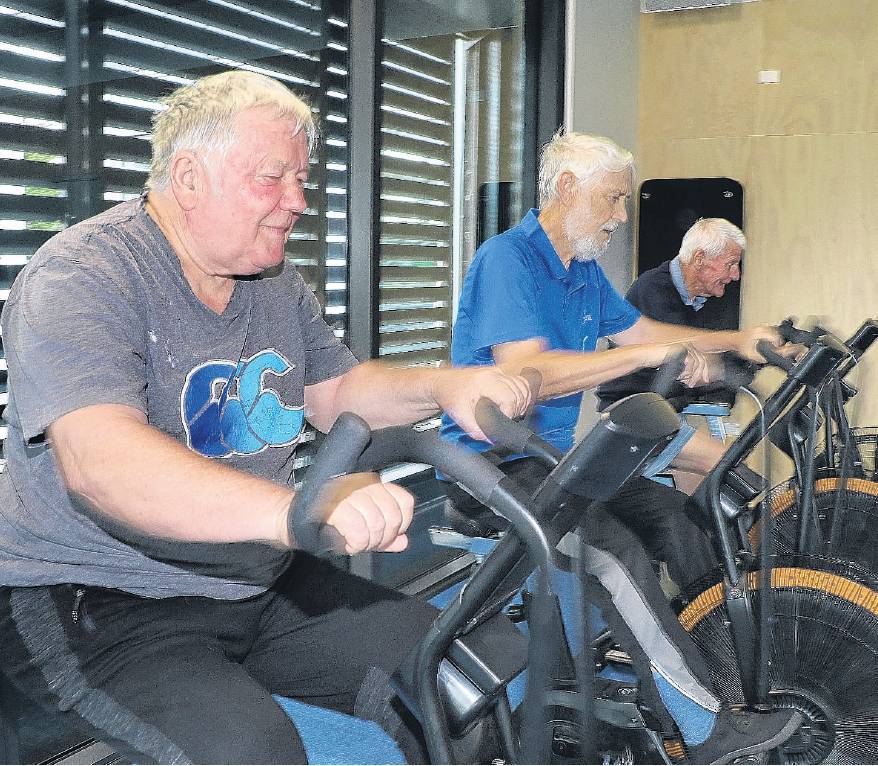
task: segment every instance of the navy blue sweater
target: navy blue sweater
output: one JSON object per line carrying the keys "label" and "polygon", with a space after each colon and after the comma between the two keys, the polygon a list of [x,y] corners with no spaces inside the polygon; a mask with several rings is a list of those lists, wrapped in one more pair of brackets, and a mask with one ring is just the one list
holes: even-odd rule
{"label": "navy blue sweater", "polygon": [[[727,311],[722,310],[722,299],[709,298],[702,309],[698,311],[684,304],[670,274],[670,261],[665,261],[660,265],[641,274],[630,287],[625,297],[647,317],[672,324],[714,330],[737,329],[734,320]],[[598,386],[599,409],[603,410],[611,403],[633,393],[649,390],[656,370],[647,368]],[[735,391],[718,384],[711,384],[694,389],[686,389],[679,384],[670,392],[669,397],[681,396],[685,392],[688,397],[711,401],[734,402]]]}

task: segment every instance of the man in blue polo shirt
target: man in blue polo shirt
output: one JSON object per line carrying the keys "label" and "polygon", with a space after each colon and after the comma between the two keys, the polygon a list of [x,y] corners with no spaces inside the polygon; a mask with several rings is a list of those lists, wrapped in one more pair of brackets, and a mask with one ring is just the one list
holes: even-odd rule
{"label": "man in blue polo shirt", "polygon": [[[467,272],[451,341],[453,364],[532,366],[542,372],[541,400],[533,419],[540,436],[562,450],[570,449],[584,390],[640,369],[657,367],[682,346],[690,350],[680,380],[689,386],[708,382],[712,368],[706,354],[731,351],[760,362],[755,342],[764,338],[779,346],[781,340],[774,328],[762,327],[742,332],[709,332],[662,323],[645,317],[614,290],[596,261],[616,228],[627,220],[626,204],[633,185],[633,156],[610,140],[582,134],[559,134],[544,148],[540,163],[540,210],[531,210],[518,226],[483,243]],[[583,515],[583,533],[588,543],[585,570],[595,578],[584,584],[639,670],[642,693],[659,715],[667,732],[676,724],[695,763],[727,763],[729,758],[768,750],[787,738],[799,722],[788,713],[737,714],[724,707],[712,686],[704,660],[671,611],[652,568],[650,558],[667,561],[672,578],[685,585],[710,570],[714,556],[700,529],[683,512],[685,497],[675,491],[640,478],[632,480],[609,502],[592,504]],[[494,516],[453,485],[447,487],[456,517],[470,531],[480,530]],[[504,470],[529,491],[536,488],[546,473],[534,459],[520,457],[503,464]],[[720,456],[684,448],[676,461],[681,467],[706,473]],[[443,419],[442,436],[482,451],[491,446],[466,436],[450,418]],[[619,347],[598,353],[594,351],[600,337],[610,337]]]}

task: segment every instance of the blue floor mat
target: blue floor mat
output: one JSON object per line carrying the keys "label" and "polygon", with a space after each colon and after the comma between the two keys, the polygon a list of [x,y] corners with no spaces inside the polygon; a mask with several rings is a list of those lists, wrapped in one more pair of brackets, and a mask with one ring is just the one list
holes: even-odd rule
{"label": "blue floor mat", "polygon": [[276,701],[295,724],[303,741],[309,763],[330,765],[341,764],[406,764],[403,755],[391,738],[375,723],[323,708],[315,707],[293,699],[275,696]]}

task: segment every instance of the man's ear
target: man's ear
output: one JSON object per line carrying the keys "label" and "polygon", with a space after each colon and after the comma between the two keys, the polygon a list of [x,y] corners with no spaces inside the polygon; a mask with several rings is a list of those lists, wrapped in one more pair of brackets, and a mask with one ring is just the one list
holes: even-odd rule
{"label": "man's ear", "polygon": [[171,190],[176,200],[182,209],[187,210],[194,208],[200,192],[204,185],[203,175],[205,170],[204,165],[194,153],[188,150],[182,150],[175,155],[172,161],[170,171],[170,182]]}
{"label": "man's ear", "polygon": [[704,251],[700,250],[696,250],[692,257],[692,261],[694,265],[698,268],[700,268],[704,265],[706,258]]}
{"label": "man's ear", "polygon": [[566,170],[559,175],[556,186],[559,201],[566,206],[570,205],[575,195],[579,193],[580,180],[573,172]]}

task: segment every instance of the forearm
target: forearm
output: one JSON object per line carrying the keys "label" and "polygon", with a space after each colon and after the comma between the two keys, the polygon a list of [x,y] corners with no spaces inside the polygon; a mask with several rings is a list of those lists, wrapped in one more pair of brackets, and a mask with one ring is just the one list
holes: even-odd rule
{"label": "forearm", "polygon": [[644,318],[644,327],[631,340],[635,343],[685,343],[698,351],[713,353],[725,351],[736,351],[740,343],[740,333],[735,330],[703,330],[699,328],[666,323]]}
{"label": "forearm", "polygon": [[219,543],[253,541],[263,541],[283,546],[288,544],[286,525],[287,511],[294,493],[290,488],[235,470],[220,462],[200,456],[154,428],[117,411],[97,418],[86,408],[63,417],[49,429],[56,461],[69,490],[96,511],[147,535],[176,540]]}
{"label": "forearm", "polygon": [[639,344],[602,351],[583,352],[556,350],[539,352],[523,356],[512,356],[495,353],[501,366],[509,371],[530,367],[535,369],[541,374],[540,399],[552,398],[594,388],[603,383],[631,373],[655,362],[655,352]]}
{"label": "forearm", "polygon": [[621,345],[652,343],[684,343],[698,351],[706,353],[737,351],[741,343],[741,334],[737,331],[724,330],[716,331],[666,323],[642,317],[635,326],[613,337],[613,340]]}
{"label": "forearm", "polygon": [[360,415],[373,429],[412,423],[438,413],[439,407],[436,398],[436,384],[440,375],[446,375],[452,371],[433,368],[393,368],[379,362],[372,361],[359,364],[343,376],[335,387],[328,392],[332,400],[328,402],[322,394],[315,402],[309,402],[309,396],[306,390],[306,413],[313,424],[321,430],[327,431],[337,415],[345,411]]}

